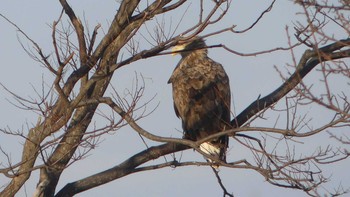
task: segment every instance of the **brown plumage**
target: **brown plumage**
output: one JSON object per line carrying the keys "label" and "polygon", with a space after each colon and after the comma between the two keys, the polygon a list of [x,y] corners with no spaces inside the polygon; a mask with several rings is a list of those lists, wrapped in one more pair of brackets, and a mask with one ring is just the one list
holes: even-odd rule
{"label": "brown plumage", "polygon": [[[174,47],[173,51],[177,51],[181,54],[182,58],[174,70],[168,82],[172,84],[173,90],[173,96],[175,113],[182,121],[182,125],[184,133],[184,138],[195,141],[224,130],[228,128],[230,124],[230,94],[229,79],[221,64],[214,61],[207,56],[207,51],[205,43],[202,38],[195,37],[181,45]],[[226,151],[228,144],[228,136],[222,136],[207,143],[201,145],[201,150],[225,162]]]}

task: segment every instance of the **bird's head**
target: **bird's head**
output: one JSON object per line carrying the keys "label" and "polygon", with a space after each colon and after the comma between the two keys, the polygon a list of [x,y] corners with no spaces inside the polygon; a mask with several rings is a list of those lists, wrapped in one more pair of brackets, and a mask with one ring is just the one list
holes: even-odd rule
{"label": "bird's head", "polygon": [[207,51],[206,47],[207,47],[203,38],[195,36],[189,39],[184,39],[186,38],[180,39],[180,40],[176,46],[172,48],[172,55],[174,56],[178,54],[179,54],[183,57],[184,57],[195,51],[196,51],[200,50],[205,52]]}

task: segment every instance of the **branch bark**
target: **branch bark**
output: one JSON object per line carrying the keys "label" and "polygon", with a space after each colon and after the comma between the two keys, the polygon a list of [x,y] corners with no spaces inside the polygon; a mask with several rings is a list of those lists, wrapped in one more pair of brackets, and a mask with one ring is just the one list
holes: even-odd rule
{"label": "branch bark", "polygon": [[138,172],[137,167],[144,163],[148,162],[148,161],[156,159],[163,155],[165,155],[183,150],[188,149],[188,147],[180,144],[172,143],[168,143],[153,147],[152,147],[137,154],[131,157],[122,163],[105,171],[102,172],[72,183],[68,184],[59,191],[54,197],[69,197],[92,188],[109,182],[122,177],[133,173]]}

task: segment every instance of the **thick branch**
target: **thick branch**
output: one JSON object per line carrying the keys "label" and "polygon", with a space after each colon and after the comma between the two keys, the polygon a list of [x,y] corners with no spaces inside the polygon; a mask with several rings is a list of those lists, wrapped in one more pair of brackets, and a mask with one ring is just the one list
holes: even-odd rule
{"label": "thick branch", "polygon": [[148,161],[156,159],[161,156],[180,151],[189,148],[183,145],[171,143],[167,143],[159,146],[152,147],[137,154],[131,157],[125,161],[121,164],[107,170],[96,175],[93,175],[84,179],[68,184],[60,191],[54,197],[69,197],[81,192],[89,189],[106,183],[122,177],[134,172],[135,172],[136,167]]}

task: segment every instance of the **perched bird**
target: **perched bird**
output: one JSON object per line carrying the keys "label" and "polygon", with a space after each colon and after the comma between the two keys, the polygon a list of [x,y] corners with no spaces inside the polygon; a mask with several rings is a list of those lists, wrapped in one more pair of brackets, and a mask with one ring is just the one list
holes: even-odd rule
{"label": "perched bird", "polygon": [[[182,120],[182,126],[184,133],[184,138],[195,141],[230,128],[230,100],[231,96],[230,92],[229,79],[222,65],[214,61],[208,57],[206,45],[203,39],[199,37],[190,38],[192,39],[180,41],[178,45],[173,48],[173,55],[180,54],[182,58],[174,70],[168,82],[172,84],[175,114]],[[215,158],[226,162],[226,152],[229,140],[227,134],[201,144],[200,149],[207,154],[211,155]]]}

